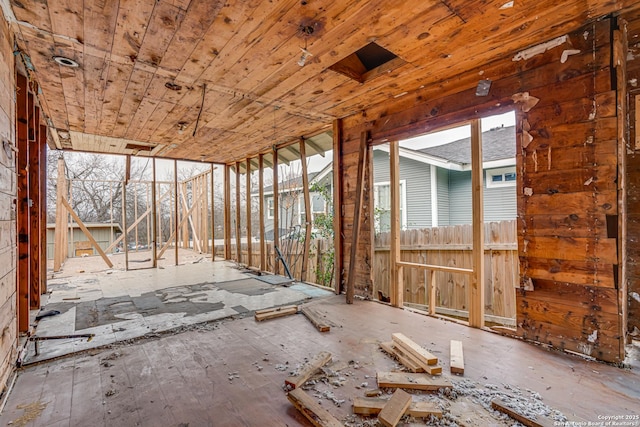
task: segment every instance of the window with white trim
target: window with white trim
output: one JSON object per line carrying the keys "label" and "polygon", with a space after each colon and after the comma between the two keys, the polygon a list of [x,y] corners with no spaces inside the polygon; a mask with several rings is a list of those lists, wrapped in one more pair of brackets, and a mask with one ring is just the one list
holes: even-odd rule
{"label": "window with white trim", "polygon": [[[391,218],[391,193],[390,182],[382,182],[378,183],[374,183],[374,207],[375,229],[379,232],[385,232],[390,230]],[[405,230],[407,222],[406,195],[405,191],[406,185],[406,180],[400,180],[400,228]]]}
{"label": "window with white trim", "polygon": [[505,187],[509,187],[516,186],[517,176],[515,167],[506,168],[494,169],[486,170],[486,177],[485,179],[487,188]]}
{"label": "window with white trim", "polygon": [[267,200],[267,218],[269,219],[273,219],[274,217],[275,210],[274,207],[274,199],[273,197],[269,197]]}

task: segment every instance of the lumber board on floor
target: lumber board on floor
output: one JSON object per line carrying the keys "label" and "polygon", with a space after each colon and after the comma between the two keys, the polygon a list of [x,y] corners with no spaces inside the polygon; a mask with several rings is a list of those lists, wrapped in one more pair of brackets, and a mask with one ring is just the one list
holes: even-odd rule
{"label": "lumber board on floor", "polygon": [[396,359],[410,371],[416,373],[426,372],[422,367],[417,364],[410,359],[405,357],[403,353],[397,351],[395,347],[393,342],[384,342],[379,344],[380,348],[386,353],[390,355]]}
{"label": "lumber board on floor", "polygon": [[[360,415],[378,415],[380,412],[387,402],[386,399],[377,398],[355,397],[353,401],[353,413]],[[442,410],[433,402],[421,401],[412,401],[406,413],[408,415],[418,418],[425,418],[432,415],[436,417],[441,418],[443,414]]]}
{"label": "lumber board on floor", "polygon": [[294,305],[292,306],[287,306],[255,311],[255,315],[254,316],[256,321],[262,321],[294,314],[298,313],[298,307]]}
{"label": "lumber board on floor", "polygon": [[412,401],[411,395],[410,395],[401,389],[396,389],[396,390],[391,398],[384,406],[378,415],[378,419],[381,424],[387,427],[395,427],[408,409]]}
{"label": "lumber board on floor", "polygon": [[441,377],[433,377],[427,374],[419,373],[385,372],[377,372],[377,378],[378,386],[381,387],[396,388],[411,389],[429,391],[434,391],[443,388],[452,388],[452,384],[449,379]]}
{"label": "lumber board on floor", "polygon": [[[437,357],[432,354],[422,347],[401,333],[392,333],[392,338],[397,347],[398,347],[407,354],[410,355],[415,356],[415,358],[419,360],[423,360],[425,365],[435,365],[438,361]],[[424,364],[420,362],[421,366]]]}
{"label": "lumber board on floor", "polygon": [[315,427],[341,427],[344,425],[318,404],[316,400],[300,389],[295,389],[286,394],[289,400]]}
{"label": "lumber board on floor", "polygon": [[461,427],[476,427],[482,425],[482,426],[503,427],[511,427],[512,422],[503,421],[492,415],[480,404],[473,401],[468,397],[458,399],[449,406],[449,415],[454,422]]}
{"label": "lumber board on floor", "polygon": [[530,418],[519,413],[510,407],[508,403],[501,399],[496,399],[492,400],[491,404],[492,408],[498,411],[506,414],[510,417],[522,424],[528,427],[550,427],[555,425],[553,421],[542,417],[535,419]]}
{"label": "lumber board on floor", "polygon": [[450,340],[450,372],[453,374],[457,374],[464,375],[464,365],[463,346],[461,341],[455,340]]}
{"label": "lumber board on floor", "polygon": [[322,317],[322,315],[315,310],[310,307],[306,306],[301,308],[302,313],[316,328],[320,332],[330,332],[330,325],[328,325]]}
{"label": "lumber board on floor", "polygon": [[291,376],[285,379],[285,386],[295,389],[302,385],[319,369],[332,360],[332,354],[326,351],[321,351],[301,367],[298,374],[294,376]]}

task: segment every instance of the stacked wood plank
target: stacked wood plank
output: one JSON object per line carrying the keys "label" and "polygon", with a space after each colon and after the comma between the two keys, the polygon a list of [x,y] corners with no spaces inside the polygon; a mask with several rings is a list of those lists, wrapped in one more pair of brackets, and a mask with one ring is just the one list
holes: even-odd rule
{"label": "stacked wood plank", "polygon": [[391,343],[381,343],[380,347],[399,361],[412,372],[425,372],[432,375],[438,375],[442,373],[442,367],[437,365],[438,361],[437,357],[432,354],[417,344],[401,333],[393,333]]}
{"label": "stacked wood plank", "polygon": [[286,306],[267,309],[261,310],[256,310],[254,317],[256,321],[262,321],[290,315],[298,313],[298,307],[294,305]]}
{"label": "stacked wood plank", "polygon": [[341,427],[344,425],[334,417],[325,409],[318,404],[316,400],[300,389],[295,389],[286,394],[289,400],[315,427]]}

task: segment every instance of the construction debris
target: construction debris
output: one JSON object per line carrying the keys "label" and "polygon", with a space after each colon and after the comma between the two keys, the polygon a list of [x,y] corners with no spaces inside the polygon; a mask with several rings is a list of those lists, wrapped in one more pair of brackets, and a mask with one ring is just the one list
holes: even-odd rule
{"label": "construction debris", "polygon": [[285,379],[285,388],[295,389],[299,387],[303,384],[318,370],[331,361],[332,356],[330,352],[322,351],[315,356],[299,369],[297,375],[293,375]]}
{"label": "construction debris", "polygon": [[440,374],[443,369],[439,366],[435,366],[438,362],[438,358],[401,333],[394,333],[392,335],[395,351],[402,353],[405,358],[411,360],[416,365],[422,368],[426,372],[432,375]]}
{"label": "construction debris", "polygon": [[[379,398],[369,398],[355,397],[353,401],[353,413],[361,415],[378,415],[380,412],[387,402],[387,400]],[[431,402],[421,401],[412,401],[405,414],[417,418],[426,418],[430,416],[434,416],[440,419],[443,415],[443,412],[437,405]]]}
{"label": "construction debris", "polygon": [[463,346],[461,341],[451,340],[450,343],[450,373],[455,374],[464,375],[464,365]]}
{"label": "construction debris", "polygon": [[330,332],[330,327],[319,313],[308,306],[306,306],[301,309],[302,314],[314,325],[319,332]]}
{"label": "construction debris", "polygon": [[297,388],[289,392],[287,396],[290,402],[316,427],[341,427],[344,425],[334,417],[317,403],[314,399],[301,389]]}
{"label": "construction debris", "polygon": [[260,310],[255,311],[255,317],[254,315],[256,321],[262,321],[294,314],[298,313],[298,306],[293,305],[291,306],[286,306],[268,309]]}
{"label": "construction debris", "polygon": [[381,424],[387,427],[395,427],[398,423],[409,407],[412,401],[411,395],[400,389],[397,389],[389,401],[384,406],[380,412],[378,418]]}
{"label": "construction debris", "polygon": [[548,419],[542,418],[538,419],[534,419],[523,415],[518,412],[512,408],[512,404],[502,399],[497,398],[491,401],[492,408],[496,410],[506,414],[510,417],[522,424],[528,427],[548,427],[558,425],[557,422]]}
{"label": "construction debris", "polygon": [[422,367],[415,363],[410,359],[406,357],[403,353],[396,348],[393,342],[385,342],[379,344],[380,348],[385,352],[395,358],[411,372],[418,373],[426,372]]}
{"label": "construction debris", "polygon": [[378,386],[381,387],[396,388],[411,389],[429,391],[436,391],[440,389],[453,388],[451,381],[447,378],[437,377],[433,377],[427,374],[419,373],[389,372],[377,372],[377,378]]}

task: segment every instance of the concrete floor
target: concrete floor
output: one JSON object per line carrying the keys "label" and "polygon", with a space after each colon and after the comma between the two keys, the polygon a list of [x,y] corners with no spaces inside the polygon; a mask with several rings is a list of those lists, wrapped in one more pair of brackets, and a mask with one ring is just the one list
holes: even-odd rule
{"label": "concrete floor", "polygon": [[[99,257],[73,258],[68,260],[61,271],[48,280],[48,293],[44,299],[40,314],[60,312],[52,316],[43,318],[37,322],[35,337],[43,337],[94,334],[93,339],[81,338],[46,340],[38,341],[37,355],[34,341],[29,341],[24,364],[39,362],[72,353],[150,335],[193,327],[199,324],[233,316],[244,316],[256,310],[282,305],[299,303],[314,297],[327,296],[333,293],[297,282],[283,287],[267,283],[257,276],[234,268],[234,264],[223,261],[213,262],[205,256],[181,250],[183,266],[167,265],[163,268],[134,270],[108,269]],[[130,258],[148,257],[148,254],[139,253]]]}

